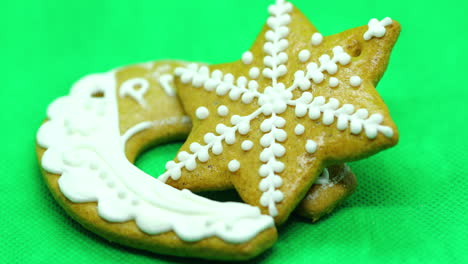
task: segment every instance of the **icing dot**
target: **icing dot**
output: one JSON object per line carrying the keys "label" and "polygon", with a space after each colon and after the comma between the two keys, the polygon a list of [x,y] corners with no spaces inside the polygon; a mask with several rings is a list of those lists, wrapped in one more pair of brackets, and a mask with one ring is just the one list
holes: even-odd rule
{"label": "icing dot", "polygon": [[118,195],[118,198],[123,199],[127,198],[126,197],[126,193],[123,191],[119,191],[117,195]]}
{"label": "icing dot", "polygon": [[338,86],[339,84],[339,80],[335,77],[331,77],[329,80],[329,86],[333,88]]}
{"label": "icing dot", "polygon": [[246,151],[250,150],[253,146],[253,142],[249,140],[244,140],[241,145],[242,150]]}
{"label": "icing dot", "polygon": [[287,134],[284,130],[280,129],[278,129],[274,131],[273,135],[277,141],[278,140],[280,142],[284,142],[287,138]]}
{"label": "icing dot", "polygon": [[311,140],[307,140],[306,145],[305,147],[307,152],[311,154],[315,153],[317,149],[317,143],[315,141]]}
{"label": "icing dot", "polygon": [[251,80],[250,82],[249,80],[248,87],[250,90],[257,90],[259,86],[257,81],[253,80]]}
{"label": "icing dot", "polygon": [[108,187],[110,188],[114,188],[116,186],[115,182],[111,181],[110,180],[107,184]]}
{"label": "icing dot", "polygon": [[221,143],[217,142],[219,143],[215,143],[212,148],[211,151],[212,149],[213,154],[218,155],[219,155],[223,152],[223,148]]}
{"label": "icing dot", "polygon": [[222,105],[217,108],[217,112],[219,116],[227,116],[229,112],[229,110],[227,106],[223,105]]}
{"label": "icing dot", "polygon": [[99,174],[99,178],[104,179],[108,178],[107,177],[107,172],[105,171],[101,171]]}
{"label": "icing dot", "polygon": [[310,51],[304,49],[300,51],[298,56],[300,61],[303,62],[307,62],[305,61],[309,60],[311,53],[310,55]]}
{"label": "icing dot", "polygon": [[229,231],[231,231],[233,228],[234,227],[232,223],[226,223],[225,225],[225,229]]}
{"label": "icing dot", "polygon": [[250,69],[249,72],[249,76],[253,79],[257,79],[259,77],[260,73],[260,71],[258,67],[254,67]]}
{"label": "icing dot", "polygon": [[89,164],[89,168],[93,170],[97,170],[99,166],[99,163],[97,161],[93,160],[91,160]]}
{"label": "icing dot", "polygon": [[302,135],[304,133],[305,129],[303,125],[299,124],[297,124],[294,131],[296,135]]}
{"label": "icing dot", "polygon": [[210,219],[209,219],[205,221],[205,226],[208,227],[212,226],[214,223],[214,221]]}
{"label": "icing dot", "polygon": [[323,40],[323,36],[319,33],[317,32],[313,34],[311,39],[312,45],[316,46],[321,44]]}
{"label": "icing dot", "polygon": [[228,167],[229,171],[234,172],[236,172],[240,167],[240,163],[236,160],[232,160],[228,163]]}
{"label": "icing dot", "polygon": [[196,113],[195,113],[197,118],[201,120],[205,119],[209,116],[209,112],[207,108],[205,107],[200,107],[196,109]]}
{"label": "icing dot", "polygon": [[350,84],[355,87],[357,87],[361,85],[362,81],[360,77],[358,76],[352,76],[350,79]]}
{"label": "icing dot", "polygon": [[246,51],[248,52],[243,53],[242,58],[242,62],[247,65],[247,64],[251,64],[253,60],[253,55],[250,51]]}
{"label": "icing dot", "polygon": [[139,205],[139,201],[135,199],[133,200],[132,200],[131,204],[134,206],[138,206]]}

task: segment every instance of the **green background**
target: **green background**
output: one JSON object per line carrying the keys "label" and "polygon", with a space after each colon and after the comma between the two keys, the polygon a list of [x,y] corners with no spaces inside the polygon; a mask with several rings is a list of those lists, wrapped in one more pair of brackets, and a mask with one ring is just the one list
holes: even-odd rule
{"label": "green background", "polygon": [[[468,245],[466,164],[468,155],[466,115],[468,88],[465,84],[467,55],[467,7],[464,1],[325,1],[295,0],[296,4],[326,36],[367,23],[370,18],[390,16],[402,24],[403,30],[393,53],[389,67],[378,88],[400,130],[401,140],[396,147],[365,160],[352,163],[351,167],[358,176],[359,186],[357,192],[333,215],[314,225],[294,216],[280,231],[279,241],[256,261],[264,263],[377,263],[467,263]],[[2,2],[0,21],[1,74],[3,82],[0,87],[1,108],[0,117],[2,144],[0,164],[0,263],[187,263],[193,261],[150,254],[110,244],[69,219],[52,198],[41,179],[34,152],[35,134],[45,116],[46,106],[59,96],[67,94],[71,84],[85,74],[106,71],[121,65],[168,58],[218,63],[235,60],[251,45],[267,16],[266,7],[271,1],[244,0],[162,1],[157,0],[107,1],[89,0],[73,1],[7,0]],[[180,144],[171,144],[146,153],[139,159],[138,166],[153,174],[160,172],[164,161],[173,156]]]}

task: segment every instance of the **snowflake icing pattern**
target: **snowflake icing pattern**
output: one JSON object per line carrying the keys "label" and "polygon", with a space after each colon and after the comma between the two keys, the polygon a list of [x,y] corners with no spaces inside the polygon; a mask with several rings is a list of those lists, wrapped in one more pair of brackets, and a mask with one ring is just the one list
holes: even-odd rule
{"label": "snowflake icing pattern", "polygon": [[[232,115],[231,120],[231,127],[218,123],[215,133],[207,133],[204,137],[204,144],[194,142],[190,146],[191,153],[183,151],[178,154],[177,158],[180,162],[169,161],[166,165],[167,171],[158,178],[165,182],[169,177],[175,180],[180,179],[182,167],[191,172],[197,168],[197,161],[206,162],[209,158],[209,150],[216,155],[220,155],[223,151],[222,141],[231,146],[235,142],[237,133],[244,135],[248,134],[250,130],[250,121],[262,115],[266,118],[261,123],[260,129],[263,134],[259,142],[263,149],[259,157],[262,163],[258,171],[259,176],[263,178],[260,182],[259,188],[262,193],[260,200],[260,204],[268,209],[270,216],[278,216],[278,211],[275,205],[283,200],[283,194],[279,189],[283,182],[280,174],[285,168],[284,163],[277,159],[286,155],[286,150],[282,143],[289,137],[283,129],[287,121],[281,116],[289,107],[293,107],[297,117],[303,117],[307,115],[311,120],[317,120],[321,118],[324,125],[331,125],[336,119],[336,128],[343,131],[349,127],[351,133],[356,135],[364,132],[368,138],[373,139],[380,133],[387,137],[393,137],[393,131],[391,127],[381,125],[384,117],[380,114],[374,114],[370,115],[366,109],[357,109],[351,104],[342,104],[336,99],[313,95],[307,91],[313,83],[319,83],[323,82],[325,74],[333,75],[339,70],[339,66],[351,63],[351,57],[340,45],[332,49],[333,57],[325,54],[319,58],[319,63],[308,63],[305,70],[299,70],[294,73],[294,82],[289,88],[278,79],[286,74],[288,70],[286,66],[288,55],[284,52],[288,47],[287,37],[289,33],[288,25],[291,19],[292,4],[283,0],[277,0],[275,4],[269,7],[270,16],[267,21],[269,28],[265,35],[266,41],[263,48],[265,53],[263,70],[252,68],[249,72],[250,80],[244,76],[236,78],[230,73],[225,74],[218,70],[211,72],[208,67],[194,64],[176,70],[175,74],[181,78],[182,83],[190,83],[195,87],[203,87],[206,91],[213,92],[220,96],[228,96],[233,101],[240,101],[244,104],[251,104],[255,99],[260,107],[247,116]],[[265,88],[262,93],[258,91],[259,85],[254,79],[260,74],[271,80],[271,85]],[[304,148],[308,153],[313,154],[319,146],[312,140],[307,140]],[[231,160],[227,166],[230,171],[234,172],[238,170],[241,165],[237,160]],[[250,51],[242,55],[242,62],[247,65],[253,61],[253,55]],[[361,81],[358,76],[353,76],[350,81],[352,86],[359,86]],[[300,61],[306,61],[310,55],[302,51],[298,54]],[[247,140],[242,143],[242,147],[245,151],[252,147],[252,142]],[[330,88],[336,86],[339,80],[331,76],[330,81]],[[303,134],[303,126],[298,123],[295,134]],[[298,89],[302,90],[300,98],[294,98],[293,91]],[[320,40],[321,36],[314,35],[312,41],[315,46]],[[227,109],[217,109],[220,116],[226,115]],[[199,118],[203,119],[205,115],[196,113]]]}

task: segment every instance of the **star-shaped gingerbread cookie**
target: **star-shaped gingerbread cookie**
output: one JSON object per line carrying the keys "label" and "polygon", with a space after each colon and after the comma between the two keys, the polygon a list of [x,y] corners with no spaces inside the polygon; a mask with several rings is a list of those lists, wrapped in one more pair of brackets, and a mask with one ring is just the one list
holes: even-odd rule
{"label": "star-shaped gingerbread cookie", "polygon": [[167,171],[159,178],[176,188],[186,188],[194,191],[227,189],[234,187],[245,202],[261,207],[262,212],[274,216],[277,224],[284,222],[309,189],[325,167],[367,157],[396,144],[398,140],[398,133],[387,108],[375,89],[376,84],[385,71],[391,50],[399,34],[400,25],[388,17],[380,21],[372,19],[368,25],[352,29],[333,36],[323,37],[301,12],[290,3],[283,0],[279,0],[269,8],[270,17],[251,49],[242,55],[242,60],[231,63],[208,66],[194,64],[176,69],[175,82],[178,94],[186,112],[193,121],[193,130],[174,161],[167,162]]}

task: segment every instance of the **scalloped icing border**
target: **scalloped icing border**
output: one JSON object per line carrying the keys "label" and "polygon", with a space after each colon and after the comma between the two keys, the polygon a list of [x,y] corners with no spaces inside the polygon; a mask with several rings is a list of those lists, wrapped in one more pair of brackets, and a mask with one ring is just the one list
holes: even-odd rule
{"label": "scalloped icing border", "polygon": [[[48,121],[41,126],[37,135],[38,144],[46,150],[42,159],[42,167],[48,172],[61,175],[58,181],[61,192],[73,203],[97,202],[98,215],[108,221],[117,223],[134,220],[141,231],[151,235],[156,235],[173,230],[178,237],[187,242],[195,242],[214,235],[229,243],[241,243],[249,241],[262,231],[274,226],[274,220],[269,216],[261,214],[259,208],[240,203],[228,202],[217,202],[193,194],[187,190],[178,190],[146,174],[128,161],[123,150],[125,142],[119,132],[115,72],[111,71],[107,73],[90,75],[80,80],[73,86],[70,95],[55,100],[48,108]],[[97,91],[105,95],[100,98],[91,97]]]}

